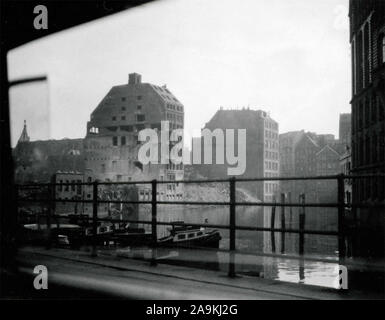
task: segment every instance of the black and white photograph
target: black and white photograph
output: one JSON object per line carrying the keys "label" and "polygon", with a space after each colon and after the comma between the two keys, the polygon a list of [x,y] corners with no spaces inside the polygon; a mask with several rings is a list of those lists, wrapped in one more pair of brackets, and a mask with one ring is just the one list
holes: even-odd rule
{"label": "black and white photograph", "polygon": [[136,310],[144,319],[243,317],[242,300],[385,300],[385,0],[77,0],[1,0],[1,150],[1,259],[0,300],[142,300]]}

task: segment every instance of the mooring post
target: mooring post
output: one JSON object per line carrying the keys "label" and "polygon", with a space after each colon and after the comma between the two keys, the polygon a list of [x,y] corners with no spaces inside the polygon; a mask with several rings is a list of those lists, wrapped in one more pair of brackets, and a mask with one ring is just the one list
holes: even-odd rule
{"label": "mooring post", "polygon": [[345,256],[345,205],[344,196],[345,192],[344,183],[344,174],[340,174],[337,178],[338,196],[338,238],[339,258],[340,260],[344,260]]}
{"label": "mooring post", "polygon": [[228,276],[231,277],[235,277],[235,260],[236,238],[236,212],[235,208],[236,196],[236,184],[235,177],[233,177],[229,180],[230,182],[230,215],[229,220],[230,224],[229,233],[230,241],[229,245],[230,249],[229,258],[229,267]]}
{"label": "mooring post", "polygon": [[[289,224],[290,228],[292,224],[292,219],[293,213],[291,205],[289,208]],[[291,192],[288,192],[288,203],[290,204],[292,203]]]}
{"label": "mooring post", "polygon": [[51,218],[53,214],[54,208],[55,186],[53,182],[51,182],[48,186],[48,208],[45,219],[46,223],[46,227],[47,241],[46,249],[50,249],[52,245],[53,237],[52,231],[51,228]]}
{"label": "mooring post", "polygon": [[152,180],[151,184],[152,188],[152,200],[151,198],[152,216],[151,225],[152,231],[152,252],[151,265],[156,267],[157,263],[157,212],[157,180],[155,179],[156,180]]}
{"label": "mooring post", "polygon": [[[299,237],[299,254],[302,255],[304,254],[304,238],[305,218],[305,208],[303,205],[301,208],[300,206],[299,223],[299,228],[300,232]],[[300,194],[299,197],[299,201],[301,204],[305,205],[305,194]]]}
{"label": "mooring post", "polygon": [[275,216],[276,204],[275,206],[276,200],[275,196],[273,196],[273,202],[274,204],[271,210],[270,229],[271,227],[271,241],[272,251],[274,254],[276,250],[275,245],[275,233],[273,230],[275,227]]}
{"label": "mooring post", "polygon": [[285,206],[283,206],[285,203],[285,194],[283,193],[281,193],[281,205],[282,203],[281,210],[281,227],[283,230],[281,234],[281,253],[284,253],[285,251],[285,214]]}
{"label": "mooring post", "polygon": [[98,201],[98,182],[95,180],[92,185],[93,187],[93,197],[92,201],[93,205],[93,210],[92,229],[92,254],[91,252],[92,257],[96,257],[97,255],[97,231]]}

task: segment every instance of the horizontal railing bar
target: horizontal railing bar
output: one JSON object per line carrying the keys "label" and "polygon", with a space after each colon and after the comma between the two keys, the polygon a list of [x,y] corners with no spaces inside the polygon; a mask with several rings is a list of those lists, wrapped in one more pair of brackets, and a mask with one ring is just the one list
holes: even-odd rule
{"label": "horizontal railing bar", "polygon": [[[300,203],[258,202],[236,202],[235,205],[238,206],[248,206],[289,207],[317,207],[336,208],[340,205],[337,203]],[[230,205],[230,202],[216,202],[194,201],[157,201],[157,204],[162,205],[223,205],[225,206]],[[46,202],[50,201],[70,203],[92,203],[92,200],[70,199],[33,199],[19,198],[18,201],[25,202]],[[97,200],[98,203],[132,204],[151,204],[151,200]],[[359,204],[344,204],[344,208],[385,208],[385,203],[375,203],[369,204],[361,203]]]}
{"label": "horizontal railing bar", "polygon": [[[385,177],[385,173],[379,173],[377,174],[353,175],[338,175],[314,176],[294,177],[296,176],[286,177],[265,177],[243,178],[235,178],[236,182],[242,182],[265,181],[285,181],[292,180],[290,181],[307,180],[330,180],[337,179],[341,177],[345,179],[357,179],[372,178]],[[198,180],[157,180],[157,184],[187,183],[225,183],[230,181],[230,179],[200,179]],[[87,185],[91,186],[93,182],[73,182],[69,183],[47,183],[25,184],[16,184],[16,186],[21,187],[51,186],[62,186],[83,185]],[[151,184],[152,180],[142,181],[135,181],[113,182],[107,182],[97,181],[98,185],[120,185]]]}
{"label": "horizontal railing bar", "polygon": [[[286,203],[261,202],[235,202],[234,204],[237,206],[268,206],[275,207],[273,206],[282,207],[336,207],[340,204],[336,203],[307,203],[303,204],[299,203],[294,203],[290,204]],[[191,201],[187,202],[181,201],[157,201],[157,204],[167,204],[174,205],[172,204],[193,205],[206,205],[211,204],[226,205],[230,205],[230,202],[209,202]]]}

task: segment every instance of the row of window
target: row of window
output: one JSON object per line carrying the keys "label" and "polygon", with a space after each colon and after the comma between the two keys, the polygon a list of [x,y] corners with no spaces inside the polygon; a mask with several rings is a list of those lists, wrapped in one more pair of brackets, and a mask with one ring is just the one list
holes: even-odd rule
{"label": "row of window", "polygon": [[279,156],[278,152],[270,151],[266,150],[265,153],[265,158],[267,159],[278,160]]}
{"label": "row of window", "polygon": [[[80,183],[83,181],[78,179],[79,180],[64,180],[66,181],[60,180],[59,182],[60,184],[57,188],[57,191],[62,192],[62,191],[69,192],[70,190],[73,192],[77,191],[76,192],[77,194],[81,194],[82,190],[81,192],[82,186],[80,185],[75,185],[75,183]],[[63,184],[64,183],[67,185],[60,185]],[[69,183],[72,183],[72,185],[69,185]]]}
{"label": "row of window", "polygon": [[278,170],[278,162],[266,161],[265,162],[265,169],[270,170]]}
{"label": "row of window", "polygon": [[178,105],[168,104],[167,105],[167,109],[173,110],[176,111],[183,112],[183,107]]}
{"label": "row of window", "polygon": [[[353,76],[353,92],[354,94],[358,93],[361,89],[366,88],[372,81],[372,76],[371,72],[373,68],[373,63],[371,55],[371,52],[373,52],[373,45],[371,45],[371,37],[372,37],[370,21],[367,21],[362,28],[355,37],[352,42],[352,48]],[[385,34],[381,33],[378,38],[374,45],[377,45],[377,57],[378,65],[385,64]]]}
{"label": "row of window", "polygon": [[[135,120],[138,122],[144,122],[145,120],[145,115],[143,114],[136,114],[135,116]],[[119,120],[121,121],[125,121],[127,119],[126,116],[127,115],[124,115],[120,116]],[[112,116],[112,121],[118,121],[118,116]]]}
{"label": "row of window", "polygon": [[356,141],[353,141],[352,147],[353,155],[352,154],[354,166],[358,166],[374,164],[378,162],[383,162],[385,157],[385,142],[384,131],[379,134],[374,134],[365,138],[361,137]]}
{"label": "row of window", "polygon": [[380,201],[385,199],[385,177],[377,177],[370,179],[361,179],[357,180],[353,185],[353,192],[355,201],[360,201],[373,200]]}
{"label": "row of window", "polygon": [[276,130],[274,131],[278,131],[278,124],[274,122],[266,121],[266,128]]}
{"label": "row of window", "polygon": [[[170,163],[171,164],[167,164],[166,168],[168,169],[166,170],[183,170],[183,163],[178,164]],[[172,180],[174,179],[169,179]]]}
{"label": "row of window", "polygon": [[[142,96],[140,95],[138,95],[136,96],[137,100],[142,100]],[[127,97],[121,97],[121,101],[123,102],[127,100]]]}
{"label": "row of window", "polygon": [[384,121],[385,117],[384,111],[385,107],[382,103],[381,99],[374,93],[369,98],[365,98],[360,101],[353,108],[353,121],[352,126],[353,134],[358,131],[371,125],[377,123],[377,121]]}
{"label": "row of window", "polygon": [[[157,200],[158,200],[162,201],[165,197],[167,201],[168,200],[183,200],[183,194],[180,193],[176,194],[167,194],[165,195],[162,191],[161,193],[157,192]],[[139,198],[140,201],[150,201],[152,198],[151,191],[146,191],[142,193],[140,193]]]}
{"label": "row of window", "polygon": [[264,176],[267,177],[277,177],[279,176],[278,172],[265,172]]}
{"label": "row of window", "polygon": [[270,193],[268,194],[276,192],[278,189],[278,183],[274,182],[265,182],[265,193]]}
{"label": "row of window", "polygon": [[166,116],[167,120],[175,121],[178,122],[183,123],[183,115],[181,115],[173,113],[167,113]]}
{"label": "row of window", "polygon": [[278,150],[279,146],[278,142],[270,140],[265,140],[265,148],[271,149],[275,149]]}
{"label": "row of window", "polygon": [[279,133],[275,132],[269,130],[265,130],[265,138],[274,139],[278,139],[278,134]]}

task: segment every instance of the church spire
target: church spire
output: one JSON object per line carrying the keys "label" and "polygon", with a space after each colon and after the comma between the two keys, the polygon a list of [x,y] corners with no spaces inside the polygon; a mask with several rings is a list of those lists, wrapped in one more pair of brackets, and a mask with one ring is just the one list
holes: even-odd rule
{"label": "church spire", "polygon": [[28,135],[27,131],[26,120],[24,120],[24,125],[23,130],[20,137],[18,141],[18,143],[23,142],[28,142],[30,141],[30,137]]}

